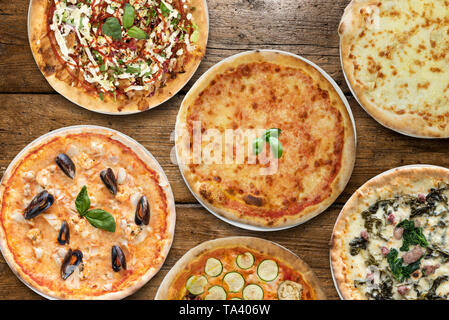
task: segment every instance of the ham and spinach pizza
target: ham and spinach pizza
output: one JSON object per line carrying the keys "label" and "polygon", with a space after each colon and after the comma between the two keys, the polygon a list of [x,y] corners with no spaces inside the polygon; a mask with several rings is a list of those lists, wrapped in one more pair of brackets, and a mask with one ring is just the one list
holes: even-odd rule
{"label": "ham and spinach pizza", "polygon": [[335,88],[318,69],[294,55],[279,51],[263,50],[242,53],[227,59],[213,67],[196,82],[183,101],[176,121],[176,151],[180,169],[187,183],[197,198],[210,210],[230,220],[261,228],[283,228],[293,226],[308,220],[325,210],[343,190],[351,174],[355,156],[355,130],[344,101]]}
{"label": "ham and spinach pizza", "polygon": [[121,114],[138,112],[157,106],[174,95],[192,76],[205,53],[208,31],[208,18],[205,0],[33,0],[30,5],[29,20],[29,39],[34,57],[40,69],[53,88],[71,101],[88,109],[100,112]]}
{"label": "ham and spinach pizza", "polygon": [[163,300],[306,300],[327,299],[311,269],[298,257],[286,249],[272,242],[258,238],[246,237],[230,237],[205,242],[187,252],[175,265],[166,276],[157,292],[156,299]]}
{"label": "ham and spinach pizza", "polygon": [[388,171],[370,180],[354,193],[344,207],[336,223],[331,242],[331,263],[335,282],[343,299],[362,299],[393,300],[400,299],[415,300],[430,299],[445,300],[449,299],[449,221],[449,169],[433,166],[405,166]]}
{"label": "ham and spinach pizza", "polygon": [[357,98],[366,111],[384,126],[406,134],[422,137],[449,137],[449,61],[447,57],[449,22],[448,24],[449,8],[447,1],[441,0],[352,0],[344,12],[339,28],[342,65],[349,84]]}
{"label": "ham and spinach pizza", "polygon": [[175,223],[175,212],[173,196],[167,180],[158,163],[144,148],[128,137],[116,131],[100,127],[80,126],[59,129],[36,140],[19,154],[7,169],[0,186],[0,246],[3,256],[13,271],[27,286],[47,298],[68,299],[118,299],[130,295],[142,286],[156,274],[164,262],[172,243]]}

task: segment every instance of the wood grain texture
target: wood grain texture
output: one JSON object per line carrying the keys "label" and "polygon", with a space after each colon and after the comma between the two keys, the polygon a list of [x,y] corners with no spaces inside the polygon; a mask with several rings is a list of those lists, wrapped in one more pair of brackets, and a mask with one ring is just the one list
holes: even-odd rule
{"label": "wood grain texture", "polygon": [[[277,242],[299,255],[314,269],[330,299],[338,298],[332,282],[329,266],[328,245],[335,220],[344,203],[358,187],[372,177],[391,168],[403,165],[421,163],[448,166],[446,140],[423,140],[403,136],[381,126],[366,113],[350,95],[343,78],[339,60],[337,27],[342,13],[349,0],[208,0],[210,19],[210,35],[206,56],[192,80],[178,95],[155,109],[139,114],[127,116],[109,116],[93,113],[74,105],[53,91],[35,65],[28,43],[26,28],[28,0],[0,1],[0,176],[17,153],[29,143],[46,132],[65,126],[84,124],[106,126],[120,131],[132,137],[145,146],[158,160],[169,178],[177,204],[177,219],[175,239],[172,249],[160,273],[130,299],[152,299],[163,277],[179,258],[189,249],[204,241],[221,237],[240,235],[256,236]],[[231,226],[214,217],[198,205],[181,178],[178,167],[169,159],[174,144],[171,138],[178,109],[184,95],[196,79],[211,66],[226,57],[245,50],[258,48],[279,49],[302,55],[319,65],[332,76],[347,94],[356,122],[358,137],[356,165],[348,186],[334,204],[322,214],[305,224],[285,231],[263,233],[251,232]],[[35,299],[40,298],[20,282],[13,274],[0,256],[0,299]]]}

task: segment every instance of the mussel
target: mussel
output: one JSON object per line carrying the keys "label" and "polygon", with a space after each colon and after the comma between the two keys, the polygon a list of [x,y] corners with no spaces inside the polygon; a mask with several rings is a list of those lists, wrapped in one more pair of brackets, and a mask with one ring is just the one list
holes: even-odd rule
{"label": "mussel", "polygon": [[66,280],[76,269],[81,262],[82,264],[83,253],[79,250],[75,250],[69,249],[62,263],[61,268],[61,276],[63,280]]}
{"label": "mussel", "polygon": [[124,254],[122,250],[119,246],[115,245],[113,245],[111,250],[112,262],[112,267],[113,271],[118,272],[122,267],[125,271],[126,269],[126,259]]}
{"label": "mussel", "polygon": [[69,156],[63,153],[60,153],[56,158],[56,162],[59,167],[66,175],[72,179],[75,177],[76,169],[75,165]]}
{"label": "mussel", "polygon": [[54,197],[45,190],[44,190],[34,197],[30,203],[25,210],[24,214],[24,218],[27,219],[31,219],[35,217],[49,208],[54,202]]}
{"label": "mussel", "polygon": [[138,202],[135,214],[135,222],[137,225],[141,225],[142,223],[146,225],[148,225],[150,220],[150,210],[148,201],[145,195],[143,195]]}
{"label": "mussel", "polygon": [[111,193],[114,195],[116,195],[117,191],[117,181],[113,171],[111,168],[109,168],[100,172],[100,176],[103,182]]}
{"label": "mussel", "polygon": [[69,227],[68,223],[64,220],[62,223],[57,239],[58,243],[62,245],[69,244],[70,240],[70,234]]}

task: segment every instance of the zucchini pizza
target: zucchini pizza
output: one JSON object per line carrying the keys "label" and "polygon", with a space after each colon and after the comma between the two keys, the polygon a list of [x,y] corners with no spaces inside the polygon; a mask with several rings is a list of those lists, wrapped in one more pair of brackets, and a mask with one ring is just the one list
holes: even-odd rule
{"label": "zucchini pizza", "polygon": [[449,7],[447,1],[441,0],[352,0],[344,12],[339,28],[341,61],[348,83],[359,102],[369,114],[386,127],[412,136],[441,138],[449,136],[449,62],[447,58],[447,48],[449,44]]}
{"label": "zucchini pizza", "polygon": [[158,163],[143,147],[130,138],[116,131],[101,127],[79,126],[60,129],[45,135],[33,142],[16,157],[5,172],[0,187],[0,246],[3,256],[13,271],[27,286],[47,298],[66,299],[118,299],[130,295],[152,278],[161,267],[170,249],[174,233],[175,219],[174,201],[168,181]]}
{"label": "zucchini pizza", "polygon": [[298,257],[286,249],[272,242],[258,238],[246,237],[230,237],[205,242],[187,252],[175,265],[165,277],[154,299],[165,300],[301,300],[326,299],[312,270]]}
{"label": "zucchini pizza", "polygon": [[185,85],[197,68],[205,52],[208,33],[208,21],[206,0],[32,0],[30,4],[29,19],[29,39],[34,57],[44,76],[55,90],[73,102],[88,109],[105,113],[123,114],[143,111],[156,106],[170,98]]}
{"label": "zucchini pizza", "polygon": [[285,52],[266,50],[241,53],[227,59],[213,67],[198,80],[183,100],[176,122],[176,150],[179,167],[188,185],[199,201],[211,211],[231,221],[267,229],[290,227],[308,220],[323,211],[335,200],[345,187],[353,168],[355,155],[355,130],[344,99],[321,71],[299,57]]}
{"label": "zucchini pizza", "polygon": [[449,220],[449,169],[433,166],[422,165],[401,167],[386,172],[370,180],[357,190],[345,205],[337,220],[332,237],[330,254],[334,280],[343,299],[416,300],[430,299],[445,300],[449,299],[449,245],[447,241],[449,234],[448,228]]}

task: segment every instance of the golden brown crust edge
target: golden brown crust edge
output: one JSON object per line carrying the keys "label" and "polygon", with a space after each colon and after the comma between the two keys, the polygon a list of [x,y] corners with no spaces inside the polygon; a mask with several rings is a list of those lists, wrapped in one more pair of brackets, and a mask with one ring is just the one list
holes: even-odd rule
{"label": "golden brown crust edge", "polygon": [[341,258],[341,253],[345,250],[341,246],[341,240],[345,237],[344,230],[349,220],[359,208],[361,199],[371,190],[388,185],[388,189],[389,193],[399,193],[405,191],[404,182],[410,182],[433,178],[438,181],[449,179],[449,169],[430,165],[421,165],[417,166],[408,166],[396,168],[379,175],[371,179],[354,192],[341,211],[336,221],[330,243],[330,252],[331,268],[334,280],[338,291],[343,299],[359,300],[364,298],[359,291],[355,290],[352,286],[348,285],[344,271],[345,267],[344,263]]}
{"label": "golden brown crust edge", "polygon": [[[161,104],[175,95],[189,80],[193,76],[206,52],[209,25],[206,0],[191,0],[192,5],[197,8],[193,13],[193,20],[199,27],[199,42],[196,44],[200,49],[197,54],[193,55],[185,67],[185,73],[178,73],[176,78],[168,82],[165,87],[157,89],[154,95],[145,101],[149,104],[142,110],[139,109],[138,102],[131,99],[127,102],[101,101],[99,97],[86,93],[84,88],[74,87],[64,81],[59,80],[51,70],[55,68],[54,65],[58,65],[60,61],[49,63],[45,58],[43,53],[42,42],[46,43],[47,27],[46,21],[48,0],[32,0],[30,4],[28,27],[28,35],[31,48],[34,58],[40,70],[49,83],[57,92],[65,97],[72,102],[90,110],[103,113],[124,115],[148,110]],[[40,44],[36,43],[39,39]],[[122,111],[118,111],[120,107]]]}
{"label": "golden brown crust edge", "polygon": [[301,259],[287,249],[273,242],[259,238],[251,237],[229,237],[207,241],[189,250],[173,267],[165,277],[159,288],[154,300],[167,300],[171,286],[179,274],[184,271],[186,266],[208,251],[220,248],[239,246],[245,246],[256,250],[285,262],[296,271],[300,272],[304,280],[314,289],[317,300],[325,300],[326,296],[320,285],[319,281],[310,267]]}
{"label": "golden brown crust edge", "polygon": [[424,119],[416,115],[411,115],[406,113],[401,115],[378,107],[365,95],[365,88],[358,82],[354,76],[354,65],[349,57],[351,44],[354,38],[358,36],[360,29],[364,26],[364,21],[359,13],[361,8],[375,5],[380,0],[352,0],[345,9],[344,13],[340,22],[338,31],[340,36],[340,51],[342,67],[349,86],[352,90],[356,98],[367,113],[382,125],[388,128],[404,134],[418,137],[439,138],[444,138],[449,137],[449,126],[444,129],[436,127],[430,127]]}
{"label": "golden brown crust edge", "polygon": [[[270,228],[280,228],[293,226],[308,221],[324,211],[335,201],[344,189],[350,178],[354,167],[356,146],[355,135],[353,124],[347,109],[337,92],[330,82],[316,69],[307,63],[292,55],[275,51],[257,51],[249,51],[238,55],[211,69],[198,80],[185,97],[182,103],[177,117],[176,126],[176,131],[186,123],[187,107],[204,88],[206,88],[215,76],[233,67],[246,63],[267,61],[287,66],[299,67],[306,72],[322,87],[329,92],[331,101],[338,105],[344,120],[345,134],[345,141],[340,172],[331,185],[332,189],[331,195],[324,201],[316,205],[308,207],[296,215],[287,216],[285,222],[283,217],[269,224],[265,219],[252,216],[251,217],[239,216],[235,213],[215,206],[209,203],[205,198],[201,196],[193,181],[187,166],[178,158],[178,164],[183,175],[188,185],[196,197],[201,200],[202,204],[208,209],[230,220],[259,227]],[[176,147],[177,154],[180,154],[180,146],[177,142]]]}
{"label": "golden brown crust edge", "polygon": [[[142,277],[137,280],[132,282],[126,289],[115,292],[112,292],[98,296],[93,296],[77,297],[77,299],[113,300],[122,299],[134,293],[149,281],[161,268],[168,254],[172,244],[175,230],[176,214],[173,193],[163,170],[153,157],[148,155],[138,143],[117,131],[106,128],[95,126],[76,126],[59,129],[58,132],[52,132],[46,136],[44,140],[36,141],[31,142],[26,148],[17,155],[5,172],[0,183],[0,207],[2,206],[3,196],[6,186],[16,169],[22,162],[25,156],[34,150],[38,149],[45,142],[57,136],[63,136],[77,132],[93,132],[103,134],[119,141],[132,149],[150,168],[158,173],[162,188],[167,198],[168,220],[168,229],[167,233],[169,237],[163,240],[165,243],[161,252],[159,264],[149,269]],[[0,223],[0,250],[5,260],[12,271],[20,280],[32,290],[37,293],[48,299],[71,299],[66,297],[62,298],[60,293],[39,285],[21,269],[21,265],[16,262],[12,253],[9,248],[3,227]]]}

